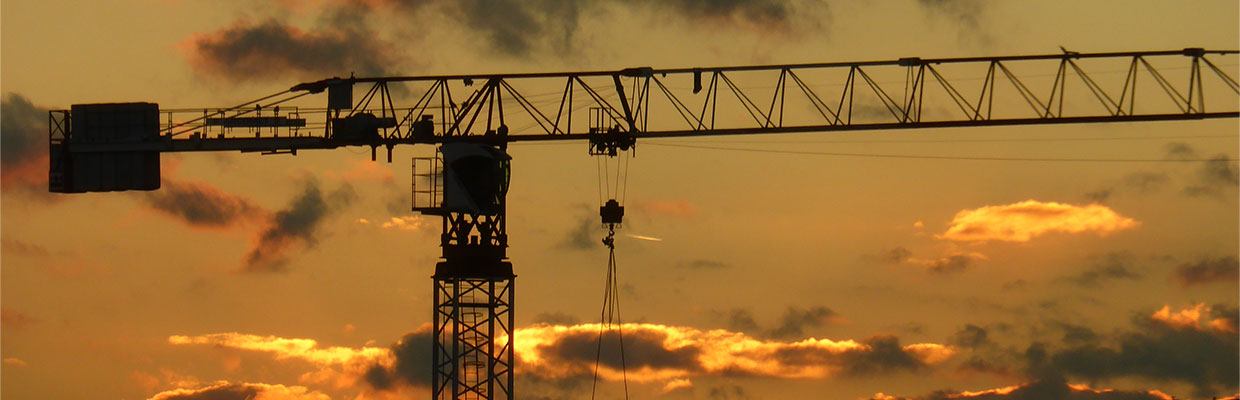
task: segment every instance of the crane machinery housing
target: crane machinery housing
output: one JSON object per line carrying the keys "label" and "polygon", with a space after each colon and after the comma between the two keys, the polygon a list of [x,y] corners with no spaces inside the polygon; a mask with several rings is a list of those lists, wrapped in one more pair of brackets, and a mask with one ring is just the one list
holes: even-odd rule
{"label": "crane machinery housing", "polygon": [[[584,141],[591,155],[615,156],[642,141],[657,138],[989,126],[1191,120],[1240,117],[1240,84],[1220,66],[1234,65],[1238,51],[1188,48],[1182,50],[942,58],[901,58],[896,60],[660,69],[646,67],[603,71],[332,78],[295,85],[287,90],[227,108],[163,109],[152,103],[81,104],[49,112],[49,190],[58,194],[159,189],[161,152],[233,151],[283,154],[348,147],[370,147],[373,161],[382,147],[390,163],[395,145],[439,145],[435,156],[413,159],[412,211],[440,217],[442,254],[433,274],[433,311],[432,396],[436,399],[516,399],[514,384],[515,271],[507,256],[506,203],[511,160],[506,151],[508,143],[528,141]],[[604,224],[619,223],[617,204],[605,204],[601,209]],[[326,94],[326,107],[306,106],[303,97]],[[1184,82],[1163,73],[1169,69],[1188,74]]]}

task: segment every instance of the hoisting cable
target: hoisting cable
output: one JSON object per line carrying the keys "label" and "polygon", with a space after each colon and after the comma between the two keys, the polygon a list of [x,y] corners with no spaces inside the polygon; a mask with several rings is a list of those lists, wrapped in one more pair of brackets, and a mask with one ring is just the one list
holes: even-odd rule
{"label": "hoisting cable", "polygon": [[614,238],[615,234],[615,224],[608,224],[608,235],[602,240],[604,245],[609,248],[609,257],[604,294],[604,302],[600,316],[600,329],[596,344],[596,358],[594,367],[591,399],[596,398],[599,375],[599,367],[601,359],[603,338],[605,332],[614,326],[617,332],[617,339],[619,348],[620,360],[624,391],[624,398],[628,399],[627,371],[626,358],[624,347],[622,320],[620,312],[619,299],[618,271],[616,265]]}
{"label": "hoisting cable", "polygon": [[592,129],[592,134],[598,135],[592,139],[589,153],[598,157],[599,192],[601,205],[599,211],[602,224],[607,230],[607,234],[602,240],[609,253],[604,292],[596,349],[596,358],[594,367],[591,399],[596,398],[598,389],[600,365],[602,361],[603,341],[605,334],[614,328],[619,348],[620,368],[624,391],[624,398],[628,399],[627,365],[623,339],[623,324],[620,312],[618,271],[615,252],[615,242],[616,230],[621,227],[624,211],[623,203],[627,190],[628,166],[631,160],[633,145],[631,133],[625,132],[617,125],[610,128],[598,127]]}

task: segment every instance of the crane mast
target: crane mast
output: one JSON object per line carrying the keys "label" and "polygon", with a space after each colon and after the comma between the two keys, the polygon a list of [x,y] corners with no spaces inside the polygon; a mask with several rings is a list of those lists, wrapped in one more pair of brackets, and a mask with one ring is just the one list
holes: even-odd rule
{"label": "crane mast", "polygon": [[[231,107],[196,109],[161,109],[154,103],[83,104],[49,112],[49,191],[63,193],[159,189],[161,152],[233,151],[283,154],[348,147],[369,147],[374,160],[382,147],[391,163],[394,146],[425,144],[439,146],[434,157],[414,158],[413,211],[440,217],[442,254],[433,274],[433,399],[513,399],[514,395],[514,271],[507,257],[506,196],[511,165],[506,146],[514,141],[586,141],[588,154],[613,156],[643,140],[660,138],[961,127],[1191,120],[1240,117],[1240,84],[1222,67],[1234,65],[1238,51],[1188,48],[1182,50],[951,58],[902,58],[893,60],[671,69],[638,68],[604,71],[332,78],[295,85],[287,90]],[[305,97],[326,94],[325,107],[307,106]],[[1168,69],[1188,74],[1185,81],[1169,78]],[[1224,101],[1207,103],[1207,91]],[[1113,69],[1096,70],[1101,63]]]}

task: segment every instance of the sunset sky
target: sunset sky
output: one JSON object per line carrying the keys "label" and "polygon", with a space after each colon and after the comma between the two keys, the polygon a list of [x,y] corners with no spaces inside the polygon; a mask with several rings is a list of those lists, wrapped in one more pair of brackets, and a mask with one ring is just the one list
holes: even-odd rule
{"label": "sunset sky", "polygon": [[[1061,46],[1079,52],[1240,48],[1240,3],[1233,1],[709,0],[312,0],[234,1],[172,0],[5,0],[0,7],[0,244],[0,396],[8,399],[311,400],[427,398],[429,377],[431,278],[439,254],[439,220],[409,213],[411,157],[433,154],[429,146],[397,148],[394,163],[373,162],[363,147],[270,156],[234,153],[163,154],[160,191],[60,195],[47,193],[47,111],[81,103],[148,101],[166,108],[227,106],[331,76],[460,74],[705,66],[1058,53]],[[708,399],[1182,399],[1240,395],[1238,171],[1240,120],[943,129],[650,140],[633,157],[617,253],[631,398]],[[521,399],[588,399],[607,259],[598,220],[596,161],[581,142],[512,145],[513,172],[508,201],[509,256],[516,271],[517,392]],[[603,399],[624,398],[615,359],[603,360]],[[971,160],[950,158],[1130,160],[1122,162]],[[1235,55],[1215,59],[1233,78],[1240,75]],[[891,154],[948,158],[845,157],[823,153]],[[1240,99],[1224,93],[1215,110],[1235,110]],[[1164,70],[1178,85],[1187,82],[1187,69]]]}

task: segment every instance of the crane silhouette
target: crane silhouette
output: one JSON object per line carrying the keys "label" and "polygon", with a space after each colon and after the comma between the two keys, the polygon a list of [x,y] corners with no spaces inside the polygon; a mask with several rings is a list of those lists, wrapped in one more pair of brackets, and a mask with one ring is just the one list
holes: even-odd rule
{"label": "crane silhouette", "polygon": [[[79,104],[49,113],[49,191],[71,193],[159,189],[161,153],[173,152],[233,151],[296,155],[300,151],[369,146],[373,161],[382,147],[390,163],[394,146],[438,146],[434,156],[413,159],[412,211],[441,218],[441,254],[433,276],[433,313],[432,394],[435,399],[513,399],[514,393],[515,273],[507,256],[506,201],[512,160],[505,151],[509,143],[528,141],[582,141],[588,154],[611,157],[634,149],[640,142],[662,138],[1021,125],[1174,121],[1240,117],[1235,99],[1240,85],[1211,58],[1236,58],[1238,51],[1194,49],[1080,54],[1061,47],[1062,54],[858,61],[796,64],[656,69],[647,67],[599,71],[332,78],[298,84],[286,90],[230,107],[164,110],[154,103]],[[1087,61],[1126,66],[1121,86],[1100,83]],[[1187,84],[1179,87],[1151,63],[1152,59],[1186,64]],[[624,208],[613,200],[599,209],[603,224],[619,224]],[[1231,99],[1207,112],[1205,89]],[[1138,105],[1138,79],[1159,90],[1140,91],[1142,98],[1160,99]],[[325,107],[304,106],[306,96],[325,96]],[[1046,91],[1034,90],[1035,77],[1053,77]],[[952,69],[982,71],[984,77],[952,75]],[[1048,68],[1042,75],[1020,75],[1013,70]],[[945,108],[945,113],[923,112],[926,103]],[[980,91],[968,92],[962,82],[980,82]],[[1068,81],[1085,88],[1068,94]],[[744,83],[764,81],[757,89]]]}

